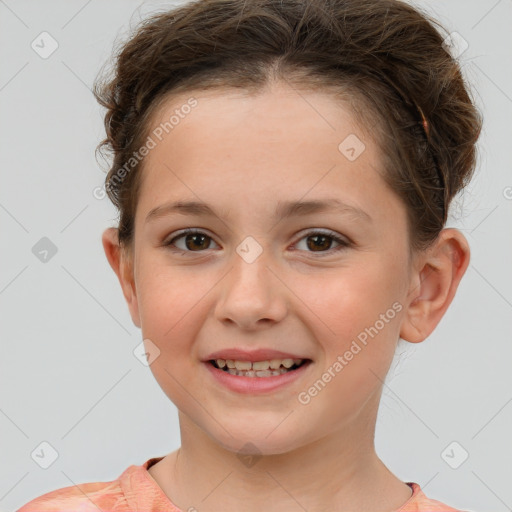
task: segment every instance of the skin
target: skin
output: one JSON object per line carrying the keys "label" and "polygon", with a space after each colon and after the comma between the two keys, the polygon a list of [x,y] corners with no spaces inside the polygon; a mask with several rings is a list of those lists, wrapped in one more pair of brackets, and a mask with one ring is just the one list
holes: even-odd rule
{"label": "skin", "polygon": [[[107,259],[118,277],[133,321],[161,352],[150,367],[159,385],[179,410],[181,446],[148,471],[172,502],[184,511],[193,506],[202,512],[243,510],[249,512],[348,510],[383,512],[395,511],[411,497],[412,489],[394,475],[377,456],[374,445],[375,424],[384,380],[392,361],[399,336],[414,344],[427,338],[443,317],[469,264],[470,251],[466,238],[455,228],[444,229],[430,250],[410,256],[404,205],[377,173],[382,158],[377,146],[356,123],[348,106],[321,92],[298,92],[285,84],[277,83],[260,95],[251,97],[232,90],[198,91],[170,99],[155,116],[154,126],[165,120],[193,94],[199,103],[145,158],[132,246],[125,251],[119,246],[116,227],[105,230],[102,240]],[[308,357],[314,361],[305,374],[283,389],[262,395],[244,395],[228,390],[213,380],[201,360],[213,351],[229,347],[272,348]],[[366,328],[371,326],[398,301],[402,308],[306,406],[297,401],[298,393],[308,390]],[[333,211],[275,221],[271,215],[278,201],[320,199],[336,197],[361,208],[372,217],[371,223]],[[219,216],[169,215],[149,223],[144,222],[150,209],[178,198],[203,201],[211,205]],[[337,147],[352,132],[367,146],[357,159],[350,162]],[[330,229],[354,244],[335,252],[338,243],[329,238],[315,251],[313,229]],[[186,227],[197,228],[210,237],[204,241],[182,237],[174,243],[187,253],[179,255],[163,245]],[[262,249],[260,257],[248,264],[235,250],[248,235],[254,238]],[[248,441],[256,447],[257,462],[249,467],[236,455]]]}

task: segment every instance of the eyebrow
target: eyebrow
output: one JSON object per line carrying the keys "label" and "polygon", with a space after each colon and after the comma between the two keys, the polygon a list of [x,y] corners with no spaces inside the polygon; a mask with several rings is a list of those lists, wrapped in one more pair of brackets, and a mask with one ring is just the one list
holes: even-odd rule
{"label": "eyebrow", "polygon": [[[297,201],[279,201],[274,213],[274,218],[281,219],[297,216],[334,211],[341,214],[350,215],[365,222],[372,223],[373,219],[367,212],[355,206],[345,203],[338,199],[327,199],[323,200]],[[163,204],[152,209],[146,217],[145,222],[146,223],[174,213],[185,215],[202,216],[218,216],[214,209],[206,203],[198,201],[177,201]]]}

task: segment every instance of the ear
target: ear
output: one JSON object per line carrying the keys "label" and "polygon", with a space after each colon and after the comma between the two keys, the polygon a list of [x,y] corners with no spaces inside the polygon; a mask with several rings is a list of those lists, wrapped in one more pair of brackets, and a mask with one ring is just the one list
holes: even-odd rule
{"label": "ear", "polygon": [[102,237],[102,242],[106,256],[110,265],[118,277],[124,296],[127,302],[132,320],[135,325],[140,328],[141,326],[133,269],[133,257],[131,252],[122,249],[119,243],[118,234],[118,229],[111,227],[104,231]]}
{"label": "ear", "polygon": [[470,256],[469,244],[463,234],[455,228],[442,229],[434,246],[419,258],[419,263],[416,262],[408,297],[412,300],[408,304],[401,327],[400,337],[407,341],[414,343],[420,342],[429,336],[438,324],[452,301],[461,280],[469,264]]}

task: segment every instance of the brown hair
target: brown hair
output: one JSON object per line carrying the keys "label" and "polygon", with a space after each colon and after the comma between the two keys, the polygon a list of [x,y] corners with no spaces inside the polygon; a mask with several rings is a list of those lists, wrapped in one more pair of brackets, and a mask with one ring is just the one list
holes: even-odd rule
{"label": "brown hair", "polygon": [[[122,245],[130,247],[133,237],[135,211],[143,160],[130,160],[147,139],[153,115],[166,99],[176,94],[195,90],[239,88],[250,93],[262,92],[275,80],[284,80],[297,88],[329,92],[349,101],[365,133],[376,141],[383,155],[383,178],[406,206],[411,250],[423,250],[433,243],[445,224],[450,203],[457,192],[467,185],[473,174],[476,162],[476,142],[481,130],[482,120],[469,95],[458,63],[444,47],[443,26],[426,14],[398,0],[197,0],[143,19],[134,35],[117,50],[113,77],[96,78],[94,94],[98,102],[107,109],[104,122],[107,136],[96,149],[113,153],[113,161],[105,181],[107,194],[119,211],[119,239]],[[126,168],[127,161],[133,161],[131,169]]]}

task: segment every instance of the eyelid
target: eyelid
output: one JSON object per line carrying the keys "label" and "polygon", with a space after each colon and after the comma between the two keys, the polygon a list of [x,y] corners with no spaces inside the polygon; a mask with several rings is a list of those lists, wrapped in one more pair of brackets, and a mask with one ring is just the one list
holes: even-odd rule
{"label": "eyelid", "polygon": [[316,252],[312,251],[301,251],[306,252],[320,258],[331,256],[338,253],[340,251],[353,247],[354,243],[348,237],[326,228],[307,228],[299,233],[299,236],[293,245],[295,245],[303,239],[316,235],[323,235],[334,240],[339,246],[323,251]]}
{"label": "eyelid", "polygon": [[201,228],[187,228],[171,233],[172,236],[166,237],[161,245],[177,252],[185,252],[189,253],[198,252],[206,252],[204,251],[184,251],[180,249],[172,247],[171,242],[172,242],[189,234],[204,234],[214,242],[217,243],[212,235],[209,234],[208,230]]}
{"label": "eyelid", "polygon": [[[314,252],[316,251],[298,251],[301,252],[307,252],[318,257],[331,255],[339,251],[353,246],[354,244],[352,240],[346,236],[325,228],[306,228],[301,231],[293,245],[295,245],[303,239],[316,235],[322,235],[326,236],[339,244],[338,246],[324,251]],[[213,236],[209,234],[208,230],[201,228],[186,228],[173,233],[172,232],[172,237],[167,237],[161,245],[176,253],[184,254],[188,253],[192,254],[196,252],[201,253],[207,251],[189,251],[173,247],[173,242],[189,234],[204,234],[211,240],[218,245]]]}
{"label": "eyelid", "polygon": [[345,235],[343,235],[335,231],[331,230],[327,228],[306,228],[299,232],[297,242],[308,235],[310,236],[316,234],[322,234],[330,237],[334,239],[339,239],[339,241],[343,242],[348,244],[353,242]]}

